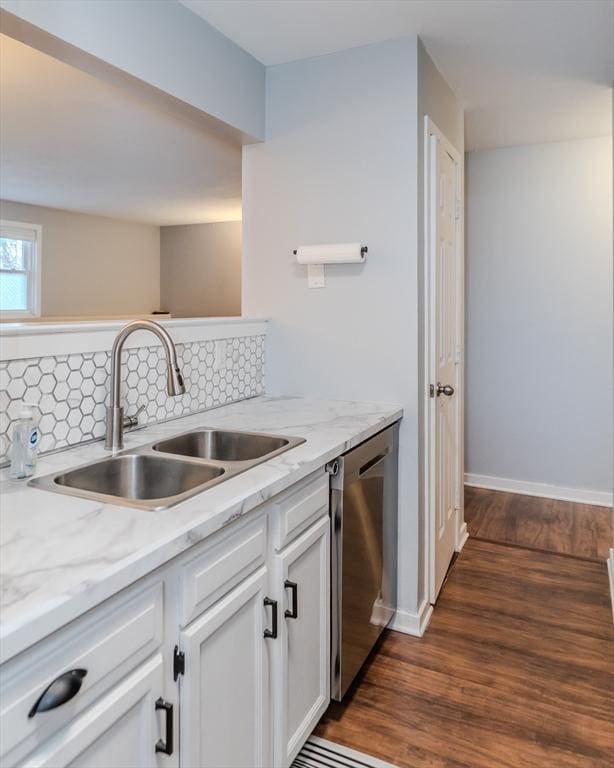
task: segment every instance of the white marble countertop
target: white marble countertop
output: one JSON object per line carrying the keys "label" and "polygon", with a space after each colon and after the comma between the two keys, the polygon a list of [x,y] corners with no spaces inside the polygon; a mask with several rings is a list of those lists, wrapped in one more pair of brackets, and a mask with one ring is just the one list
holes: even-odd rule
{"label": "white marble countertop", "polygon": [[[399,405],[286,398],[268,398],[260,397],[152,426],[125,435],[125,450],[198,427],[219,427],[257,431],[306,438],[305,443],[166,510],[153,512],[97,502],[29,487],[23,482],[9,481],[7,469],[0,474],[0,663],[52,632],[226,525],[400,418],[403,412]],[[109,455],[100,442],[40,457],[37,476],[62,471]]]}

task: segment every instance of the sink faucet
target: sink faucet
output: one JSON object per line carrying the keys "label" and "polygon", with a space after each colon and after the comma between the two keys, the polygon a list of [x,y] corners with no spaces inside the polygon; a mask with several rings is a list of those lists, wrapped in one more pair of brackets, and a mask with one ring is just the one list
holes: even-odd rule
{"label": "sink faucet", "polygon": [[174,343],[165,329],[157,323],[147,320],[138,320],[131,322],[121,329],[114,341],[111,354],[111,381],[110,400],[106,410],[106,430],[105,449],[115,451],[123,448],[123,434],[124,428],[136,426],[138,422],[138,414],[143,410],[144,406],[133,416],[124,417],[124,410],[120,403],[121,367],[121,355],[125,341],[134,331],[147,330],[155,334],[160,340],[165,351],[167,366],[167,391],[169,396],[177,396],[185,393],[185,385],[177,361],[176,351]]}

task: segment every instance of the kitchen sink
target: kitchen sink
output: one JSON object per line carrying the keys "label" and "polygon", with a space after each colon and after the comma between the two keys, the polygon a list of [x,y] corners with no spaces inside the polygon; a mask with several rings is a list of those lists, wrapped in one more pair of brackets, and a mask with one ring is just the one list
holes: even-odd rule
{"label": "kitchen sink", "polygon": [[170,461],[161,457],[144,454],[128,454],[100,461],[68,472],[55,477],[54,481],[57,485],[89,492],[134,500],[163,499],[179,495],[210,482],[224,474],[224,468],[181,461]]}
{"label": "kitchen sink", "polygon": [[196,458],[225,462],[237,462],[252,461],[258,459],[266,459],[281,452],[289,446],[291,440],[287,438],[254,433],[208,429],[195,431],[156,443],[152,446],[155,451]]}
{"label": "kitchen sink", "polygon": [[93,499],[101,502],[152,510],[164,509],[178,503],[219,483],[227,480],[304,442],[303,438],[287,437],[257,433],[202,428],[193,431],[123,452],[62,473],[33,478],[28,485],[55,492]]}

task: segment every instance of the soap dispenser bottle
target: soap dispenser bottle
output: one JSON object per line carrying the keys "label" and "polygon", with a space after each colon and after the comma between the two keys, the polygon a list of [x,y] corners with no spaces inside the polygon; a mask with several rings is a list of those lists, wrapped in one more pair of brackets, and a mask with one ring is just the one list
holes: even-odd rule
{"label": "soap dispenser bottle", "polygon": [[10,478],[15,479],[22,479],[31,477],[34,473],[36,466],[38,445],[40,440],[40,434],[32,407],[25,405],[23,409],[19,412],[18,419],[15,423],[12,436]]}

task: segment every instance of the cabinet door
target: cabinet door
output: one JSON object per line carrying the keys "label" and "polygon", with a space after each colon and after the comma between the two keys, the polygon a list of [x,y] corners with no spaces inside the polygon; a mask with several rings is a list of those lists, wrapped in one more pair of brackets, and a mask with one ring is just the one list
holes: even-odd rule
{"label": "cabinet door", "polygon": [[330,642],[329,623],[330,616],[329,589],[329,517],[322,519],[276,557],[276,577],[279,591],[280,609],[280,638],[275,650],[274,700],[276,706],[275,729],[275,765],[288,767],[328,706],[330,698],[329,667]]}
{"label": "cabinet door", "polygon": [[163,719],[159,720],[156,710],[156,702],[163,690],[162,657],[158,654],[123,681],[115,686],[101,699],[52,737],[20,764],[28,768],[63,768],[68,765],[83,768],[147,768],[151,766],[162,768],[176,764],[174,758],[156,752],[156,743],[169,737],[165,730]]}
{"label": "cabinet door", "polygon": [[269,678],[268,645],[275,640],[265,639],[264,632],[271,620],[270,609],[263,606],[268,572],[261,568],[181,632],[181,647],[185,654],[185,675],[180,678],[181,736],[180,765],[193,768],[267,768],[270,764],[270,720],[268,712]]}

